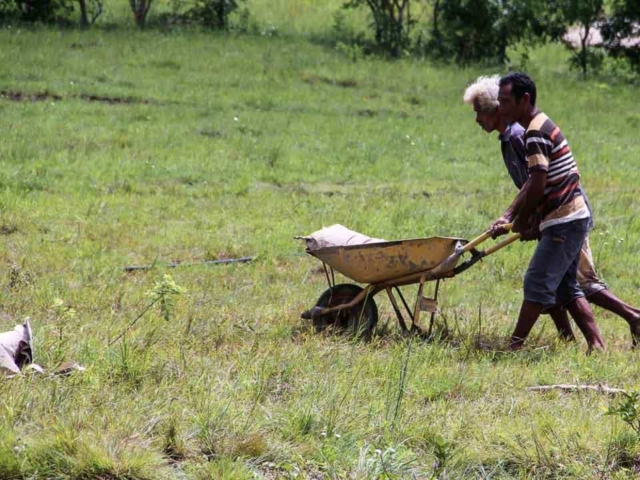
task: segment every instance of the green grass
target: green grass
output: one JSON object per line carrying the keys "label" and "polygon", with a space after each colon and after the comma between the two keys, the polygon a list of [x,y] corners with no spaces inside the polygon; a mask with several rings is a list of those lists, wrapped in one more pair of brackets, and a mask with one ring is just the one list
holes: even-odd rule
{"label": "green grass", "polygon": [[[36,361],[49,370],[70,359],[88,368],[68,378],[30,376],[0,381],[0,478],[197,478],[630,478],[640,447],[621,422],[603,413],[613,400],[597,394],[530,393],[525,387],[551,383],[598,383],[634,389],[640,378],[625,322],[600,309],[595,312],[610,350],[587,358],[583,340],[575,347],[556,343],[549,318],[540,319],[523,353],[503,353],[501,346],[513,327],[521,299],[521,281],[533,244],[515,244],[444,284],[440,303],[452,333],[447,341],[428,344],[400,337],[389,301],[377,296],[381,325],[371,345],[317,335],[298,317],[326,288],[323,273],[293,237],[337,222],[376,237],[395,239],[439,235],[474,237],[505,209],[515,192],[502,165],[497,141],[481,132],[461,97],[467,82],[493,69],[460,69],[407,60],[392,63],[371,59],[357,61],[307,40],[303,30],[323,33],[318,23],[296,11],[331,18],[331,13],[311,2],[278,2],[270,14],[286,9],[302,23],[281,36],[227,36],[192,32],[72,31],[5,29],[0,34],[0,90],[58,95],[42,101],[0,101],[0,264],[0,331],[30,315],[36,339]],[[590,238],[599,270],[620,297],[639,304],[637,269],[640,229],[637,194],[638,115],[632,88],[576,80],[566,69],[566,54],[554,46],[533,51],[530,68],[539,84],[540,107],[560,125],[571,142],[595,210],[597,226]],[[110,345],[153,300],[153,291],[166,272],[187,292],[175,296],[169,323],[156,303],[121,339]],[[125,274],[122,266],[191,261],[257,255],[251,265],[199,266]],[[255,4],[256,19],[269,23],[268,6]],[[127,99],[127,104],[88,100],[90,96]]]}

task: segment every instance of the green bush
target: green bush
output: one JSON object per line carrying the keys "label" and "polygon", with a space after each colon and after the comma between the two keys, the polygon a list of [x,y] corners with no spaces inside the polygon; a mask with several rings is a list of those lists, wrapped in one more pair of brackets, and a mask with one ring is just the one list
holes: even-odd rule
{"label": "green bush", "polygon": [[602,33],[604,41],[604,45],[609,55],[618,58],[626,58],[629,63],[638,75],[640,75],[640,43],[633,44],[633,39],[640,37],[640,3],[636,0],[614,0],[612,7],[612,14],[602,26]]}
{"label": "green bush", "polygon": [[509,1],[479,0],[438,0],[434,5],[431,40],[426,43],[426,51],[431,55],[464,64],[484,60],[506,63],[508,61],[507,48],[522,41],[533,43],[549,38],[557,38],[563,29],[559,22],[560,16],[555,4],[538,0],[513,0]]}
{"label": "green bush", "polygon": [[0,19],[4,20],[15,19],[26,22],[36,22],[48,24],[58,22],[67,18],[73,10],[73,3],[69,0],[0,0]]}
{"label": "green bush", "polygon": [[372,26],[374,30],[375,45],[379,51],[394,58],[398,58],[411,47],[410,32],[411,28],[415,23],[410,12],[410,0],[350,0],[344,4],[344,8],[360,8],[364,6],[368,8],[373,19]]}
{"label": "green bush", "polygon": [[206,28],[227,30],[230,26],[230,17],[232,13],[239,11],[241,0],[195,0],[194,4],[187,9],[182,18],[187,22],[193,24],[200,25]]}

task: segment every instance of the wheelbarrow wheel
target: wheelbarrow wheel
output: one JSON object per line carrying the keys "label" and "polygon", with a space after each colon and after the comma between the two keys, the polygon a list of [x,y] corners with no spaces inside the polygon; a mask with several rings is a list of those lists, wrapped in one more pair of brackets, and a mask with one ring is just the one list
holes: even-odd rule
{"label": "wheelbarrow wheel", "polygon": [[[370,340],[374,328],[378,320],[378,312],[376,304],[372,297],[367,297],[364,301],[350,308],[337,311],[333,313],[314,318],[313,322],[317,332],[322,331],[331,326],[337,330],[342,331],[347,331],[366,341]],[[322,308],[329,308],[349,303],[362,292],[362,288],[353,284],[339,284],[326,290],[318,299],[316,306]]]}

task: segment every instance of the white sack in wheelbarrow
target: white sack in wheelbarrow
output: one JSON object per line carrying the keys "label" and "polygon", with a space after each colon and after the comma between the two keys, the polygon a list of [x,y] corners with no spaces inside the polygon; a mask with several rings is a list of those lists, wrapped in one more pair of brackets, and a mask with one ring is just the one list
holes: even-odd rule
{"label": "white sack in wheelbarrow", "polygon": [[325,227],[306,236],[299,236],[294,238],[305,240],[308,251],[313,251],[328,247],[359,245],[386,242],[386,240],[370,237],[347,228],[339,224],[336,224],[329,227]]}

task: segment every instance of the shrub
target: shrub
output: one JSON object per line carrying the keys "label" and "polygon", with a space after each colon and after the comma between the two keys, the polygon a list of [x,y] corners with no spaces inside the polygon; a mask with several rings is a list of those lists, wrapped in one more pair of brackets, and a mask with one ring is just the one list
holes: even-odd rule
{"label": "shrub", "polygon": [[505,63],[508,61],[507,48],[521,41],[532,43],[558,37],[563,29],[561,25],[559,11],[553,2],[537,0],[436,0],[433,7],[432,38],[427,44],[428,53],[441,58],[454,60],[461,64],[483,60]]}
{"label": "shrub", "polygon": [[602,32],[605,48],[611,56],[619,58],[626,58],[637,74],[640,74],[640,2],[637,0],[614,0],[612,7],[612,14],[602,26]]}
{"label": "shrub", "polygon": [[375,43],[378,49],[383,53],[395,58],[400,57],[404,52],[408,50],[411,44],[410,37],[410,31],[415,22],[410,13],[410,0],[350,0],[344,4],[344,8],[359,8],[366,6],[369,10],[373,19],[372,25],[375,32]]}

